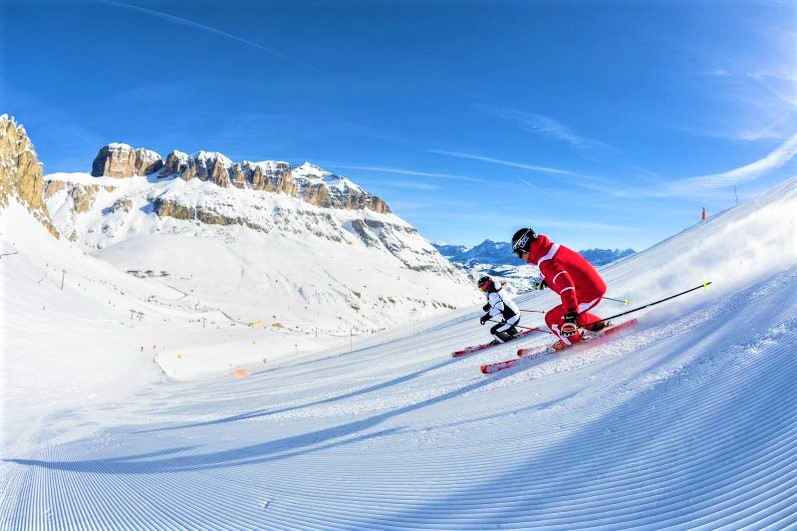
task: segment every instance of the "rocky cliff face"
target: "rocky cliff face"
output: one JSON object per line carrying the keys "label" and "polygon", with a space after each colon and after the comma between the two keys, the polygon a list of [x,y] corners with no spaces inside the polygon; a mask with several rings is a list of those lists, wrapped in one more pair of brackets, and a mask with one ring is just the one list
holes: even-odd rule
{"label": "rocky cliff face", "polygon": [[297,196],[297,186],[293,178],[291,164],[284,162],[278,162],[268,161],[261,163],[253,163],[247,161],[234,166],[244,177],[245,182],[250,182],[253,189],[281,193],[292,196]]}
{"label": "rocky cliff face", "polygon": [[350,210],[369,209],[375,212],[384,214],[391,212],[389,206],[381,199],[371,194],[361,190],[347,190],[343,192],[333,193],[323,182],[306,186],[301,189],[301,197],[307,202],[314,205],[327,208],[337,208]]}
{"label": "rocky cliff face", "polygon": [[369,209],[375,212],[384,214],[391,213],[389,206],[380,198],[364,190],[344,177],[327,171],[310,163],[306,162],[293,170],[294,178],[298,186],[298,195],[311,204],[327,208],[334,208],[350,210]]}
{"label": "rocky cliff face", "polygon": [[93,207],[97,194],[101,189],[110,192],[116,189],[112,186],[101,186],[97,184],[86,184],[55,180],[51,180],[44,183],[44,199],[48,200],[59,192],[65,189],[72,203],[72,210],[78,214],[88,212]]}
{"label": "rocky cliff face", "polygon": [[190,155],[176,150],[171,152],[164,162],[157,153],[141,148],[135,150],[127,144],[115,143],[103,147],[94,161],[92,169],[92,176],[125,177],[150,174],[157,171],[160,178],[178,177],[186,181],[194,179],[212,182],[218,186],[225,188],[232,186],[238,188],[272,192],[300,198],[306,202],[319,207],[352,210],[368,209],[378,213],[391,213],[390,208],[382,199],[362,189],[344,177],[326,171],[307,162],[294,169],[289,163],[281,161],[242,162],[236,163],[220,153],[200,151]]}
{"label": "rocky cliff face", "polygon": [[160,173],[160,177],[177,176],[187,181],[196,178],[205,181],[211,181],[220,186],[227,187],[231,185],[237,188],[245,188],[286,194],[293,196],[297,196],[297,189],[291,174],[292,169],[290,163],[272,161],[254,162],[246,161],[239,163],[235,163],[220,153],[212,153],[201,151],[191,155],[178,151],[173,151],[167,157],[166,163]]}
{"label": "rocky cliff face", "polygon": [[97,156],[93,162],[91,175],[98,177],[103,176],[119,178],[146,175],[160,170],[165,165],[160,155],[153,151],[142,148],[134,149],[129,145],[121,143],[113,143],[101,148]]}
{"label": "rocky cliff face", "polygon": [[[228,225],[242,225],[258,231],[268,233],[272,228],[270,224],[262,224],[256,223],[241,216],[231,216],[220,214],[212,209],[201,206],[187,206],[174,200],[157,198],[153,203],[153,209],[156,214],[161,217],[169,217],[182,220],[196,220],[206,224],[227,226]],[[129,212],[131,208],[127,208],[124,212]]]}
{"label": "rocky cliff face", "polygon": [[17,197],[20,201],[55,237],[59,237],[58,232],[53,225],[44,202],[44,192],[43,169],[25,129],[5,114],[0,117],[0,205],[8,206],[10,196]]}

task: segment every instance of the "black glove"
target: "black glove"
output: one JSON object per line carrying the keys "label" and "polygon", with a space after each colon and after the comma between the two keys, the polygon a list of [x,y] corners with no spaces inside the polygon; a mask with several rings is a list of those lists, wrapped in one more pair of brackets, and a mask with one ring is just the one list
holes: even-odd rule
{"label": "black glove", "polygon": [[541,279],[543,280],[533,282],[532,284],[532,288],[538,290],[542,290],[548,287],[548,286],[544,279]]}
{"label": "black glove", "polygon": [[488,313],[491,307],[490,303],[488,303],[483,306],[483,311]]}
{"label": "black glove", "polygon": [[480,324],[483,325],[490,319],[490,317],[489,313],[487,313],[480,318]]}
{"label": "black glove", "polygon": [[561,335],[566,338],[575,335],[578,331],[577,319],[579,314],[576,311],[572,310],[564,315],[564,322],[561,328]]}

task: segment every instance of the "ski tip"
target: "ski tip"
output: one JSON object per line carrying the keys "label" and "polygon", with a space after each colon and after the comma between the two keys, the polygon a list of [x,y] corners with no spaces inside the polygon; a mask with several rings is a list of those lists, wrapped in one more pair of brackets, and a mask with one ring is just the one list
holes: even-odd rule
{"label": "ski tip", "polygon": [[624,305],[630,305],[630,303],[629,299],[625,299],[624,301]]}
{"label": "ski tip", "polygon": [[621,330],[630,327],[635,326],[639,323],[638,322],[637,318],[633,318],[629,320],[621,323],[617,325],[610,326],[607,330]]}
{"label": "ski tip", "polygon": [[483,374],[488,374],[488,365],[484,364],[486,365],[481,365],[480,369]]}
{"label": "ski tip", "polygon": [[703,287],[706,288],[711,284],[713,283],[710,281],[704,281],[703,283]]}

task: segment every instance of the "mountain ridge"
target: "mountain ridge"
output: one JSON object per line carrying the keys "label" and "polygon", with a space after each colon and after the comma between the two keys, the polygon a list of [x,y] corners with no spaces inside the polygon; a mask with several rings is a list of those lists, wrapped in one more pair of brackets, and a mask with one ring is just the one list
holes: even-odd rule
{"label": "mountain ridge", "polygon": [[24,127],[16,122],[15,118],[3,113],[0,117],[0,170],[2,170],[2,179],[0,179],[0,206],[8,207],[11,199],[15,197],[39,223],[45,226],[52,236],[60,239],[60,234],[54,225],[47,210],[43,195],[44,186],[43,171],[43,165],[39,160],[33,145]]}
{"label": "mountain ridge", "polygon": [[325,170],[307,161],[296,167],[288,162],[277,160],[248,161],[234,162],[223,153],[200,150],[190,154],[174,149],[164,160],[157,152],[144,148],[135,148],[122,142],[114,142],[101,147],[92,164],[91,176],[122,179],[140,176],[154,176],[158,178],[178,177],[184,180],[198,179],[202,181],[210,181],[222,188],[232,187],[281,193],[301,199],[316,206],[354,210],[365,208],[381,213],[391,213],[390,208],[384,200],[368,192],[345,177]]}

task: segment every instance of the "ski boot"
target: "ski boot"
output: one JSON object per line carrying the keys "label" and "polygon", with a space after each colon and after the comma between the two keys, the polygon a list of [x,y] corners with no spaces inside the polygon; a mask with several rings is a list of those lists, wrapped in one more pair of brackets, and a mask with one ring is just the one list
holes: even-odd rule
{"label": "ski boot", "polygon": [[586,330],[579,328],[577,333],[572,336],[568,337],[569,345],[562,340],[563,339],[559,339],[552,345],[553,351],[561,351],[566,349],[588,338],[585,336]]}
{"label": "ski boot", "polygon": [[497,332],[497,335],[501,338],[501,342],[505,343],[511,340],[514,336],[509,334],[509,331],[505,331],[501,332]]}
{"label": "ski boot", "polygon": [[569,347],[567,346],[562,339],[558,339],[552,346],[552,349],[557,352],[560,351],[564,350]]}

